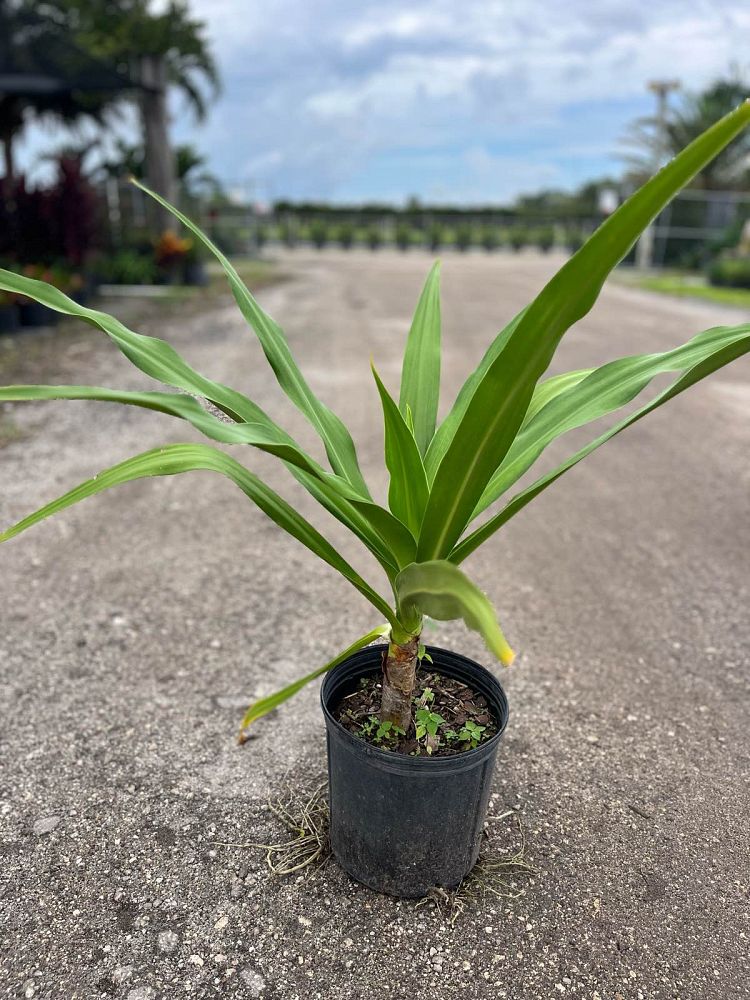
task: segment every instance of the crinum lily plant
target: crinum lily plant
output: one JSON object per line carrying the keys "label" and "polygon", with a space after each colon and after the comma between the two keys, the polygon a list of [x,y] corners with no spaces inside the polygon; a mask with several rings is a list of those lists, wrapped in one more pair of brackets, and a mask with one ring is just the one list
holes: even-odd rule
{"label": "crinum lily plant", "polygon": [[[140,454],[96,475],[0,534],[5,541],[52,514],[115,485],[143,477],[210,469],[229,478],[272,520],[345,577],[375,607],[386,623],[364,634],[329,663],[251,706],[242,722],[244,728],[348,656],[382,636],[389,637],[382,681],[382,720],[409,729],[423,618],[460,619],[481,633],[493,654],[506,665],[514,659],[489,600],[459,567],[467,557],[558,478],[609,439],[706,376],[750,350],[750,325],[714,327],[667,352],[626,357],[595,368],[543,378],[562,336],[591,309],[607,276],[666,203],[750,122],[749,100],[700,136],[611,215],[522,312],[498,334],[441,423],[437,423],[440,371],[439,267],[432,268],[420,297],[406,344],[398,402],[392,398],[373,368],[385,426],[385,462],[390,478],[387,507],[375,502],[361,473],[353,440],[342,421],[313,393],[294,360],[282,330],[259,306],[230,263],[190,219],[153,194],[220,262],[242,314],[256,334],[280,387],[310,422],[322,441],[330,468],[325,468],[246,395],[196,373],[165,341],[136,334],[105,313],[79,305],[51,285],[0,270],[0,289],[30,297],[58,312],[80,318],[104,332],[136,367],[172,391],[130,392],[83,386],[13,386],[0,389],[0,400],[79,399],[137,405],[184,420],[216,443],[254,447],[276,456],[322,506],[356,535],[380,564],[392,592],[388,600],[366,581],[307,520],[228,452],[206,444],[173,444]],[[590,424],[628,404],[658,375],[673,374],[673,383],[554,468],[508,499],[508,493],[552,441],[569,430]]]}

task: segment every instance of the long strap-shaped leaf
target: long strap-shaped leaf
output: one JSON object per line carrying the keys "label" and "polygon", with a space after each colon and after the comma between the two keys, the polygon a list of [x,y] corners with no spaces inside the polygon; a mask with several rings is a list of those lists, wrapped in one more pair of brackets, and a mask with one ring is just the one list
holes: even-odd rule
{"label": "long strap-shaped leaf", "polygon": [[129,459],[100,473],[23,519],[0,534],[0,542],[6,541],[55,513],[116,485],[145,477],[170,475],[199,470],[215,471],[229,478],[273,521],[340,573],[382,613],[392,625],[397,624],[393,611],[380,595],[348,564],[319,532],[284,500],[247,469],[227,454],[212,447],[198,444],[175,444],[152,450]]}
{"label": "long strap-shaped leaf", "polygon": [[750,331],[750,325],[746,324],[735,328],[719,327],[701,333],[682,346],[667,352],[634,356],[613,361],[597,369],[549,401],[520,432],[480,499],[473,514],[478,515],[515,483],[531,466],[551,442],[568,431],[593,421],[621,407],[633,399],[658,375],[667,372],[684,372],[723,347],[743,339]]}
{"label": "long strap-shaped leaf", "polygon": [[281,388],[307,418],[320,436],[334,471],[345,478],[364,496],[370,496],[358,464],[355,447],[349,432],[339,417],[317,398],[305,380],[293,357],[281,328],[258,304],[231,263],[200,228],[173,205],[138,181],[132,182],[174,215],[219,260],[241,312],[256,334]]}
{"label": "long strap-shaped leaf", "polygon": [[389,634],[391,626],[384,624],[372,630],[361,637],[327,663],[272,694],[257,701],[250,705],[241,723],[239,741],[244,742],[244,732],[253,722],[272,711],[295,694],[309,683],[336,667],[354,653],[369,645],[377,639]]}
{"label": "long strap-shaped leaf", "polygon": [[463,619],[468,627],[481,633],[489,648],[499,660],[507,666],[513,662],[514,655],[501,630],[493,607],[482,591],[451,562],[437,560],[423,563],[414,563],[404,569],[399,575],[396,582],[396,594],[399,606],[407,612],[413,608],[417,613],[441,620]]}
{"label": "long strap-shaped leaf", "polygon": [[508,325],[496,336],[485,353],[479,365],[466,380],[446,417],[439,426],[431,442],[425,457],[425,466],[429,482],[432,483],[438,468],[447,451],[473,397],[475,390],[490,367],[499,356],[527,310],[528,306],[510,321]]}
{"label": "long strap-shaped leaf", "polygon": [[487,484],[515,438],[529,404],[536,383],[548,365],[562,335],[591,309],[609,272],[625,254],[653,218],[690,179],[740,132],[750,120],[750,99],[699,137],[619,208],[549,282],[521,318],[499,354],[478,383],[436,473],[419,540],[418,559],[423,561],[446,556],[458,540]]}
{"label": "long strap-shaped leaf", "polygon": [[25,295],[62,314],[78,318],[102,330],[134,365],[146,374],[164,384],[193,393],[209,400],[235,420],[261,423],[275,427],[274,423],[257,404],[235,390],[206,378],[189,366],[171,345],[160,339],[135,333],[109,314],[80,305],[49,284],[0,268],[0,289]]}
{"label": "long strap-shaped leaf", "polygon": [[669,388],[576,453],[549,473],[539,479],[517,495],[499,512],[461,541],[450,554],[449,559],[452,563],[459,564],[537,496],[566,472],[591,453],[619,433],[708,375],[750,351],[750,335],[746,334],[723,346],[690,369]]}
{"label": "long strap-shaped leaf", "polygon": [[418,536],[428,496],[428,485],[420,452],[414,437],[399,409],[383,384],[373,365],[372,370],[381,400],[384,417],[385,459],[390,476],[388,499],[390,509],[395,516],[408,527],[416,540]]}
{"label": "long strap-shaped leaf", "polygon": [[362,499],[347,481],[323,469],[299,448],[290,436],[272,424],[248,423],[225,423],[206,411],[193,398],[180,393],[136,392],[84,386],[0,386],[0,401],[17,401],[67,399],[113,402],[146,408],[184,419],[210,439],[229,444],[248,444],[282,459],[298,480],[323,506],[356,534],[376,556],[388,574],[412,561],[416,552],[416,543],[408,528],[389,512],[372,502]]}
{"label": "long strap-shaped leaf", "polygon": [[210,439],[227,444],[248,444],[282,459],[287,463],[303,470],[325,482],[335,492],[348,499],[359,499],[358,495],[347,481],[323,469],[299,448],[289,436],[271,423],[229,423],[219,419],[204,409],[193,397],[180,393],[139,392],[87,386],[58,386],[21,385],[0,387],[0,402],[67,399],[71,400],[109,402],[137,406],[180,418],[189,423]]}
{"label": "long strap-shaped leaf", "polygon": [[408,337],[403,361],[399,403],[400,412],[406,420],[408,410],[413,415],[414,435],[420,454],[424,456],[435,432],[440,388],[441,348],[440,277],[440,263],[436,262],[429,273],[416,308]]}

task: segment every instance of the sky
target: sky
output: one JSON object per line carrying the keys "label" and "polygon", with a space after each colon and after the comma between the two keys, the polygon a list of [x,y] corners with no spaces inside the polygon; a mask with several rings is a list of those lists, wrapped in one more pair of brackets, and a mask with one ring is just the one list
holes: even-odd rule
{"label": "sky", "polygon": [[[191,9],[205,21],[223,79],[223,91],[204,125],[196,125],[179,99],[172,99],[174,139],[193,143],[208,155],[210,170],[230,186],[265,201],[283,197],[355,202],[373,200],[401,203],[408,197],[462,203],[507,202],[519,194],[550,187],[571,189],[591,178],[622,172],[621,140],[630,121],[653,110],[655,98],[645,88],[649,79],[678,78],[686,90],[701,88],[734,63],[749,70],[750,4],[743,0],[447,0],[192,0]],[[27,160],[36,154],[43,139],[35,134],[26,144]]]}

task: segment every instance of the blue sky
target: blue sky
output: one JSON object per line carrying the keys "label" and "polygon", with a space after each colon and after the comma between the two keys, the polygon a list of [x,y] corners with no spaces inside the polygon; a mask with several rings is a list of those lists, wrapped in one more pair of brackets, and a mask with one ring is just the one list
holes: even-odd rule
{"label": "blue sky", "polygon": [[[622,3],[611,0],[359,0],[192,0],[192,10],[206,20],[225,84],[206,124],[196,127],[179,101],[173,101],[175,139],[192,142],[209,154],[211,170],[227,182],[266,200],[278,197],[402,201],[410,195],[466,203],[501,201],[544,187],[570,188],[589,178],[621,170],[617,149],[629,121],[654,107],[645,85],[650,78],[678,77],[686,89],[700,88],[733,63],[749,67],[750,9],[746,0],[631,0]],[[50,137],[35,134],[26,144],[27,162]]]}

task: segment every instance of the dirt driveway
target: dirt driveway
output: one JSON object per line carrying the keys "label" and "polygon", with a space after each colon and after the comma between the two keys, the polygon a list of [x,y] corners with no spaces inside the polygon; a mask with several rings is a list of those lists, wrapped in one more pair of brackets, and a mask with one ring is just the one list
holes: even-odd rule
{"label": "dirt driveway", "polygon": [[[594,1000],[738,998],[748,995],[748,654],[750,638],[750,364],[744,360],[658,411],[563,478],[466,565],[496,602],[520,661],[506,677],[512,717],[496,773],[492,831],[497,851],[517,847],[519,820],[536,876],[515,885],[513,897],[480,899],[455,919],[437,906],[395,902],[355,885],[332,863],[303,883],[270,881],[259,852],[221,844],[277,839],[280,831],[263,805],[287,776],[309,788],[325,773],[323,726],[313,687],[258,728],[258,737],[240,749],[233,740],[243,705],[322,662],[378,620],[355,591],[265,520],[230,483],[203,473],[131,484],[59,516],[0,549],[0,996],[49,998],[255,997],[326,1000],[585,997]],[[365,475],[382,491],[381,429],[368,360],[395,389],[408,318],[429,262],[422,254],[328,252],[283,256],[290,280],[262,293],[263,304],[280,320],[311,383],[352,427]],[[195,439],[168,417],[91,402],[15,406],[11,419],[26,437],[0,449],[0,523],[7,524],[100,469],[162,442]],[[529,255],[446,255],[444,263],[444,397],[449,401],[496,331],[540,286],[555,262]],[[713,324],[745,321],[743,314],[611,286],[592,315],[568,336],[558,367],[584,367],[619,355],[666,348]],[[310,435],[277,393],[252,337],[231,305],[145,327],[166,337],[198,368],[247,392],[314,448]],[[144,383],[101,335],[52,340],[41,367],[47,380],[136,387]],[[244,452],[246,464],[269,477],[375,581],[371,563],[265,456]],[[479,638],[449,625],[430,638],[486,660]],[[588,437],[574,436],[553,452],[559,459]]]}

